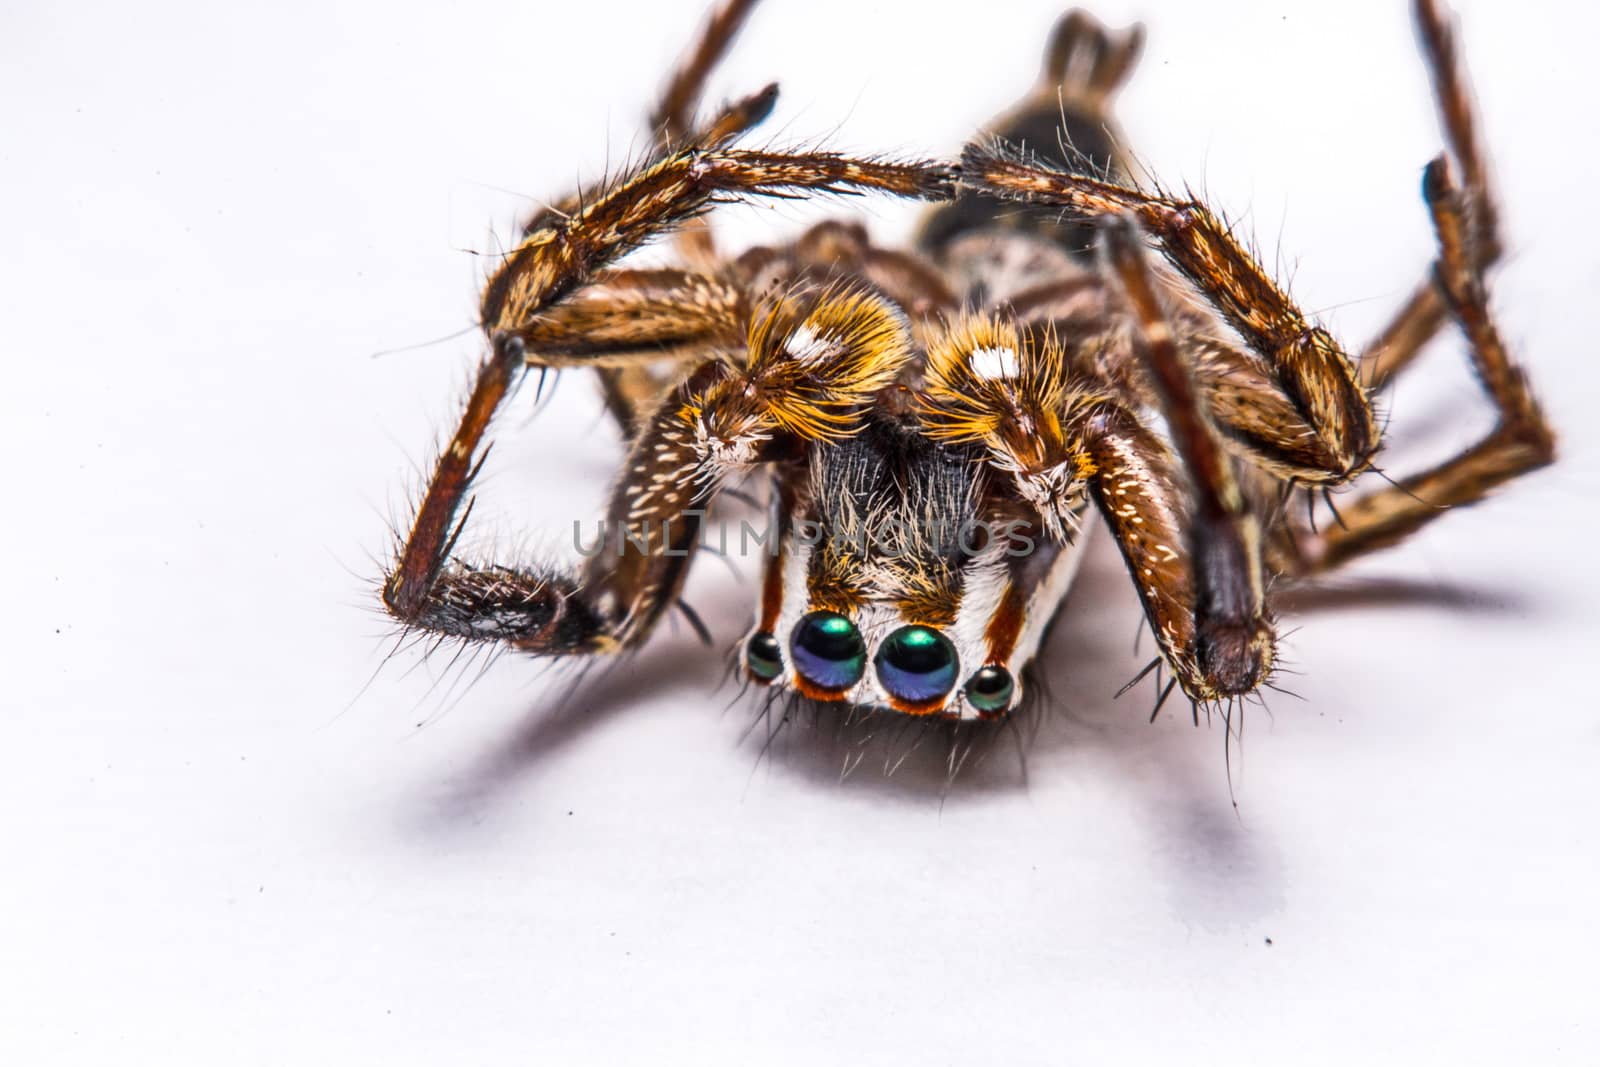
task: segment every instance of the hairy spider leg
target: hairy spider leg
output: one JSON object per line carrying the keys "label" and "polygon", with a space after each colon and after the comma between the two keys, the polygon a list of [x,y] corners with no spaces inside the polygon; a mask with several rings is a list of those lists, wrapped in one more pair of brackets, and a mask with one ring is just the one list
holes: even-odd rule
{"label": "hairy spider leg", "polygon": [[1179,550],[1186,556],[1192,585],[1194,638],[1190,653],[1199,678],[1179,676],[1191,698],[1205,699],[1251,692],[1268,676],[1274,659],[1275,637],[1265,604],[1260,526],[1234,476],[1232,461],[1218,439],[1199,386],[1165,314],[1133,220],[1126,216],[1110,216],[1103,222],[1108,260],[1138,319],[1133,346],[1152,379],[1176,451],[1193,489],[1185,542]]}
{"label": "hairy spider leg", "polygon": [[[877,191],[927,200],[949,196],[954,185],[949,168],[934,164],[857,160],[830,153],[789,154],[738,150],[677,151],[586,197],[584,207],[568,218],[531,234],[508,255],[485,289],[480,313],[492,350],[481,366],[458,428],[438,460],[415,520],[382,591],[388,610],[403,623],[463,638],[504,640],[531,651],[560,654],[641,640],[681,580],[683,564],[618,567],[619,587],[606,576],[586,575],[587,586],[610,587],[611,602],[601,604],[572,574],[500,567],[478,568],[452,560],[451,552],[467,516],[458,514],[482,455],[480,449],[489,422],[533,356],[519,332],[588,283],[607,264],[724,198]],[[649,541],[645,554],[661,555],[678,539],[670,537]],[[629,558],[623,552],[602,557],[616,562]],[[703,366],[680,389],[698,382]]]}
{"label": "hairy spider leg", "polygon": [[1179,200],[1083,175],[1055,170],[1012,156],[996,146],[970,145],[963,152],[961,183],[1021,202],[1062,206],[1092,217],[1125,214],[1136,220],[1143,232],[1154,238],[1165,257],[1206,299],[1266,364],[1259,381],[1282,394],[1298,417],[1285,422],[1251,415],[1251,405],[1219,406],[1216,414],[1222,428],[1264,467],[1286,479],[1314,485],[1343,485],[1369,466],[1380,439],[1371,404],[1353,363],[1328,332],[1312,324],[1211,211],[1196,200]]}
{"label": "hairy spider leg", "polygon": [[713,355],[738,356],[743,347],[749,310],[742,292],[721,278],[685,270],[612,270],[596,275],[592,282],[532,321],[518,333],[541,368],[593,367],[599,375],[605,404],[628,441],[632,441],[671,384],[662,382],[654,371],[669,366],[679,375],[692,364]]}
{"label": "hairy spider leg", "polygon": [[1441,465],[1376,489],[1340,506],[1340,522],[1317,534],[1302,530],[1301,566],[1308,572],[1327,571],[1357,556],[1398,542],[1452,508],[1482,500],[1494,487],[1555,461],[1555,437],[1531,392],[1524,372],[1511,360],[1489,310],[1482,268],[1473,256],[1469,194],[1454,185],[1445,155],[1430,162],[1422,183],[1441,251],[1435,267],[1438,290],[1467,339],[1474,372],[1498,415],[1496,425],[1484,438]]}
{"label": "hairy spider leg", "polygon": [[[651,142],[649,160],[657,160],[674,151],[696,148],[707,150],[727,147],[769,115],[779,94],[775,83],[749,95],[726,103],[703,124],[695,127],[695,114],[704,91],[706,79],[726,53],[757,0],[727,0],[710,16],[691,49],[672,73],[648,119]],[[649,411],[672,384],[656,375],[648,359],[634,359],[619,363],[596,364],[595,369],[607,410],[629,441],[640,430],[642,413]],[[710,230],[703,216],[684,220],[671,236],[680,259],[703,271],[711,271],[716,258]],[[529,215],[520,226],[523,237],[557,224],[581,210],[588,191],[574,192]]]}
{"label": "hairy spider leg", "polygon": [[[1415,0],[1414,14],[1421,49],[1429,75],[1449,157],[1460,170],[1467,256],[1475,271],[1486,272],[1499,258],[1503,249],[1498,226],[1499,210],[1488,179],[1487,166],[1473,111],[1471,89],[1458,49],[1456,28],[1435,0]],[[1382,388],[1392,382],[1396,374],[1409,365],[1452,315],[1449,301],[1432,271],[1360,356],[1362,378],[1372,388]]]}

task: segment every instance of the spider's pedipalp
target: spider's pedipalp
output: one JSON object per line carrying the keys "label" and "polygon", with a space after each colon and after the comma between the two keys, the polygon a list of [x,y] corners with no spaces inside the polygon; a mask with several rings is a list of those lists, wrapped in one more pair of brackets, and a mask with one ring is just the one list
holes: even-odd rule
{"label": "spider's pedipalp", "polygon": [[1048,532],[1059,541],[1071,541],[1076,534],[1091,464],[1082,442],[1072,433],[1081,413],[1107,398],[1098,391],[1068,388],[1064,354],[1050,336],[1022,332],[1005,319],[974,317],[961,320],[932,346],[928,355],[927,380],[920,399],[923,430],[936,441],[982,444],[991,464],[1014,483],[1017,492],[1037,511]]}
{"label": "spider's pedipalp", "polygon": [[854,432],[867,405],[897,378],[910,355],[910,332],[903,312],[887,301],[859,287],[834,287],[781,299],[754,314],[749,331],[747,377],[735,388],[729,385],[712,398],[717,407],[707,418],[726,425],[766,423],[773,431],[781,429],[803,440],[836,439]]}

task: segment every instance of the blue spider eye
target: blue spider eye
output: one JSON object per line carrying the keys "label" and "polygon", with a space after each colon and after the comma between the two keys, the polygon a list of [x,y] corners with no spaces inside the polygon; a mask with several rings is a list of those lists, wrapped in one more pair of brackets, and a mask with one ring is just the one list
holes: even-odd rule
{"label": "blue spider eye", "polygon": [[936,629],[913,624],[895,631],[880,646],[875,662],[880,681],[891,695],[909,703],[924,703],[941,697],[953,688],[957,675],[957,654],[951,642]]}
{"label": "blue spider eye", "polygon": [[847,617],[833,612],[818,611],[805,616],[795,628],[791,641],[791,649],[795,666],[802,677],[821,689],[840,690],[848,688],[860,680],[865,670],[865,644],[858,629]]}
{"label": "blue spider eye", "polygon": [[746,646],[746,662],[750,674],[759,681],[765,682],[773,680],[782,672],[783,664],[781,650],[777,640],[773,634],[764,631],[753,634],[749,639]]}
{"label": "blue spider eye", "polygon": [[981,713],[991,714],[1004,710],[1011,702],[1015,688],[1011,673],[1001,666],[990,665],[977,670],[967,683],[966,692],[968,702]]}

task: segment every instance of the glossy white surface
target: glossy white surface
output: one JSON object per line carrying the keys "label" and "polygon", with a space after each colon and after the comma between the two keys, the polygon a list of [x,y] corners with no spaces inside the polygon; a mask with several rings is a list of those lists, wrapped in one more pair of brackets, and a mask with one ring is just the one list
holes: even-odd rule
{"label": "glossy white surface", "polygon": [[[1340,577],[1332,607],[1286,619],[1296,692],[1249,718],[1231,806],[1220,724],[1195,730],[1177,708],[1147,726],[1149,686],[1113,704],[1110,694],[1138,669],[1132,595],[1102,537],[1046,650],[1059,706],[1026,747],[1025,777],[1009,736],[950,788],[931,744],[886,778],[876,755],[839,783],[848,748],[812,731],[788,732],[772,747],[683,626],[623,669],[579,687],[527,660],[478,665],[388,651],[368,580],[478,350],[471,335],[372,360],[369,355],[467,327],[485,251],[524,202],[498,189],[550,196],[639,148],[636,118],[701,15],[699,4],[11,5],[0,18],[0,339],[5,344],[4,709],[0,717],[0,1060],[9,1063],[532,1063],[1595,1062],[1600,714],[1589,677],[1597,641],[1597,444],[1594,8],[1549,2],[1460,5],[1512,248],[1495,301],[1565,440],[1562,465]],[[1438,142],[1403,3],[1145,3],[1096,3],[1108,21],[1144,16],[1152,39],[1121,112],[1139,151],[1168,182],[1203,188],[1293,274],[1295,293],[1353,343],[1370,334],[1420,275],[1432,252],[1417,179]],[[781,79],[774,141],[944,153],[1030,81],[1055,3],[964,6],[826,0],[768,5],[714,83],[726,96]],[[542,415],[505,418],[479,530],[502,543],[571,553],[571,521],[589,520],[618,452],[587,383],[570,376]],[[1395,469],[1439,454],[1489,421],[1451,339],[1394,394]],[[691,596],[723,642],[741,632],[755,586],[708,560]],[[787,205],[732,213],[738,240],[779,239],[824,212]],[[877,200],[824,210],[868,210],[885,238],[905,231],[910,214]]]}

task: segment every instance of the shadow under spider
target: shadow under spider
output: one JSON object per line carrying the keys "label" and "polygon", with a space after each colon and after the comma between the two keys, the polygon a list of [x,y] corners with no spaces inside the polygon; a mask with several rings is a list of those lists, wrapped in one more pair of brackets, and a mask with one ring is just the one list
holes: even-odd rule
{"label": "shadow under spider", "polygon": [[1474,614],[1518,614],[1530,609],[1533,603],[1522,591],[1507,588],[1493,589],[1480,584],[1465,584],[1392,577],[1353,578],[1342,576],[1307,585],[1287,587],[1274,593],[1273,604],[1279,612],[1290,615],[1331,613],[1336,611],[1394,607],[1444,608],[1456,612]]}
{"label": "shadow under spider", "polygon": [[[550,695],[462,777],[465,792],[483,800],[561,752],[584,733],[634,707],[641,691],[661,698],[682,696],[686,714],[707,702],[728,706],[724,716],[736,722],[745,715],[740,747],[755,754],[755,771],[789,773],[854,792],[925,799],[1026,789],[1031,758],[1047,764],[1061,751],[1149,755],[1151,748],[1194,747],[1190,731],[1151,731],[1148,723],[1156,689],[1152,678],[1116,695],[1154,654],[1148,634],[1136,641],[1141,625],[1137,604],[1109,538],[1098,536],[1031,673],[1028,704],[1000,723],[961,723],[769,698],[767,691],[751,688],[740,697],[737,671],[727,677],[721,652],[684,641],[659,642],[621,660],[578,662],[552,682]],[[1527,601],[1514,592],[1390,577],[1333,580],[1278,590],[1273,603],[1284,615],[1404,605],[1493,613],[1521,611]],[[1192,711],[1175,691],[1160,715],[1188,718]]]}
{"label": "shadow under spider", "polygon": [[[729,676],[721,653],[685,641],[661,642],[619,661],[586,663],[553,682],[549,696],[451,784],[446,797],[430,805],[431,824],[474,824],[524,777],[560,754],[584,733],[637,707],[640,692],[647,692],[671,714],[700,714],[708,706],[722,707],[734,730],[727,749],[752,760],[750,780],[783,773],[868,802],[927,804],[1028,791],[1030,775],[1085,774],[1117,783],[1153,837],[1151,846],[1171,864],[1175,898],[1211,901],[1203,921],[1245,922],[1277,911],[1283,898],[1278,851],[1248,829],[1248,813],[1235,808],[1231,794],[1241,770],[1238,740],[1226,766],[1223,749],[1228,724],[1201,716],[1199,730],[1187,728],[1191,707],[1175,692],[1155,728],[1149,722],[1156,687],[1149,678],[1118,698],[1117,692],[1155,654],[1148,634],[1134,642],[1143,620],[1110,538],[1097,535],[1066,604],[1041,650],[1031,683],[1032,705],[1001,723],[955,723],[825,705],[789,706],[752,689],[739,697],[737,672]],[[1524,602],[1514,594],[1395,578],[1339,580],[1281,591],[1274,600],[1284,614],[1408,604],[1485,612],[1516,611]],[[1265,710],[1251,705],[1245,714],[1258,721]],[[1214,911],[1217,900],[1226,900],[1225,915]],[[1298,702],[1278,700],[1280,711]]]}
{"label": "shadow under spider", "polygon": [[595,659],[558,664],[548,683],[549,691],[530,712],[520,717],[503,738],[445,784],[445,796],[429,801],[427,822],[442,826],[477,823],[497,800],[542,764],[555,760],[576,741],[604,723],[638,707],[640,691],[650,692],[657,700],[681,696],[685,705],[715,684],[722,665],[701,646],[699,655],[636,654],[605,660]]}

